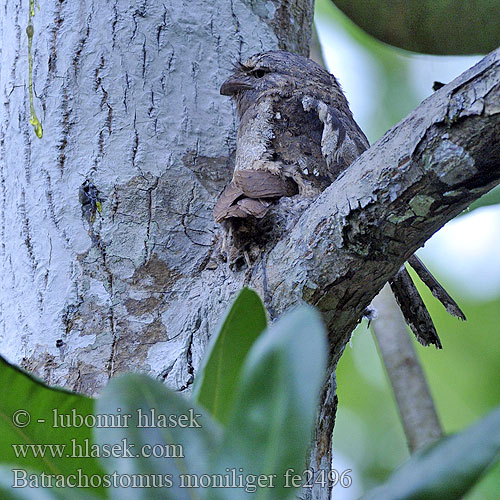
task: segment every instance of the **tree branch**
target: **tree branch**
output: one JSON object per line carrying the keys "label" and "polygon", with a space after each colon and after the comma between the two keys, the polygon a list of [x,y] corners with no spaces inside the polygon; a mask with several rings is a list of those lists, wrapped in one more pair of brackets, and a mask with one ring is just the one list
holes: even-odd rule
{"label": "tree branch", "polygon": [[388,377],[391,384],[406,437],[410,453],[441,437],[443,432],[425,376],[416,351],[409,334],[407,325],[388,284],[386,284],[381,291],[374,299],[372,303],[377,311],[377,317],[372,322],[372,326]]}
{"label": "tree branch", "polygon": [[324,314],[331,329],[332,353],[337,360],[346,340],[365,308],[399,267],[440,228],[479,197],[500,183],[500,48],[472,68],[428,98],[405,119],[388,132],[367,151],[306,210],[291,232],[269,252],[267,280],[273,307],[278,313],[302,300],[317,306]]}
{"label": "tree branch", "polygon": [[[500,48],[427,99],[405,119],[388,132],[357,160],[304,212],[291,231],[269,251],[266,263],[268,307],[277,314],[302,301],[315,305],[322,311],[330,332],[331,366],[324,389],[311,465],[330,467],[331,442],[336,404],[334,370],[353,329],[367,306],[387,281],[413,253],[443,225],[500,182]],[[252,282],[257,286],[263,279],[254,273]]]}

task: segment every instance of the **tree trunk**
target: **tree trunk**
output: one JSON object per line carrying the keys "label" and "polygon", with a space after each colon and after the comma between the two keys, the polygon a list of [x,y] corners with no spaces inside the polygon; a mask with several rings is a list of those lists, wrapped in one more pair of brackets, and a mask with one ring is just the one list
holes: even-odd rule
{"label": "tree trunk", "polygon": [[[35,9],[32,53],[34,106],[45,133],[40,141],[30,126],[27,43],[28,3],[10,0],[0,12],[2,106],[0,113],[2,280],[1,302],[2,353],[52,383],[93,395],[116,373],[139,370],[160,378],[176,390],[188,392],[208,338],[231,299],[244,283],[258,290],[273,316],[304,300],[321,308],[331,333],[331,360],[310,466],[330,469],[331,439],[336,405],[334,367],[359,316],[387,280],[428,237],[474,199],[498,183],[498,99],[498,52],[458,83],[448,85],[365,154],[312,205],[280,241],[263,250],[261,262],[251,269],[232,270],[216,258],[218,229],[212,219],[213,202],[231,175],[235,145],[236,116],[229,100],[219,96],[219,88],[235,61],[264,50],[280,48],[307,55],[311,29],[313,0],[246,0],[135,2],[52,2]],[[328,489],[307,490],[305,498],[328,499]]]}
{"label": "tree trunk", "polygon": [[90,2],[43,1],[33,14],[33,104],[45,131],[39,140],[29,123],[28,43],[28,1],[10,0],[0,12],[2,60],[0,139],[2,177],[1,214],[2,248],[2,353],[52,383],[93,395],[115,373],[140,370],[161,378],[178,391],[188,389],[209,336],[240,282],[209,290],[201,284],[217,275],[222,285],[228,271],[208,270],[216,228],[211,215],[214,201],[231,174],[235,143],[235,117],[230,100],[219,95],[219,87],[232,69],[232,62],[263,50],[283,48],[307,55],[314,1],[191,0]]}

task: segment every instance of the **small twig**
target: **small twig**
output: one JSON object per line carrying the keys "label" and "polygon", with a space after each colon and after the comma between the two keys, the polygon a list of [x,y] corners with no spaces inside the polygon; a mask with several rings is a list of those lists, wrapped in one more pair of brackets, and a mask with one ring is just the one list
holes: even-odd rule
{"label": "small twig", "polygon": [[442,429],[426,379],[403,317],[389,286],[386,284],[380,293],[372,302],[377,311],[378,315],[372,322],[372,326],[393,390],[407,440],[408,446],[411,453],[444,435]]}

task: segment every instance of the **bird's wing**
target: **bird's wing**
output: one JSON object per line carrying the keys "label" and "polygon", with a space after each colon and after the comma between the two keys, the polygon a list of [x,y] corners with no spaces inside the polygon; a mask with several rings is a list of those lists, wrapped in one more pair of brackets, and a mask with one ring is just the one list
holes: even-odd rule
{"label": "bird's wing", "polygon": [[264,200],[246,198],[242,190],[237,187],[232,181],[226,187],[219,197],[213,211],[215,221],[219,223],[228,218],[244,218],[250,215],[257,218],[261,218],[267,213],[270,203]]}
{"label": "bird's wing", "polygon": [[[369,143],[366,137],[354,120],[350,111],[329,104],[320,98],[309,96],[303,96],[301,101],[305,112],[314,111],[323,125],[321,144],[321,151],[327,165],[331,182],[349,166],[349,165],[369,147]],[[437,348],[441,348],[441,343],[430,315],[417,289],[404,265],[389,283],[407,323],[419,341],[424,345],[434,344]],[[444,289],[416,256],[411,256],[408,262],[432,293],[445,307],[448,312],[464,320],[465,316],[457,304]]]}
{"label": "bird's wing", "polygon": [[244,170],[236,170],[233,175],[233,183],[246,197],[255,199],[264,198],[277,198],[285,196],[292,196],[297,194],[297,185],[289,178],[285,178],[262,169],[257,170],[249,169]]}
{"label": "bird's wing", "polygon": [[320,99],[309,96],[302,97],[302,105],[305,111],[315,111],[323,125],[323,131],[321,143],[321,150],[329,169],[336,175],[340,173],[346,168],[370,146],[366,137],[354,120],[350,112],[346,113],[341,111]]}
{"label": "bird's wing", "polygon": [[239,189],[231,182],[225,187],[225,188],[219,197],[214,208],[213,214],[216,222],[220,222],[230,216],[228,214],[232,208],[237,199],[243,196],[243,192]]}

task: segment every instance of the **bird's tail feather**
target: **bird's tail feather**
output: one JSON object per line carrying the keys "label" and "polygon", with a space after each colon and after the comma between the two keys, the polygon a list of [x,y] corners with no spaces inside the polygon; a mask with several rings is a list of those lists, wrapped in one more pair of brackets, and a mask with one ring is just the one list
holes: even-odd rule
{"label": "bird's tail feather", "polygon": [[[407,323],[415,335],[418,341],[424,345],[434,344],[438,348],[443,348],[430,315],[410,275],[404,265],[398,272],[389,282],[398,304]],[[457,304],[440,284],[416,255],[409,257],[408,263],[415,271],[419,277],[430,290],[433,295],[441,302],[449,313],[463,320],[467,319]]]}
{"label": "bird's tail feather", "polygon": [[390,286],[407,324],[408,324],[418,340],[422,345],[426,346],[433,343],[440,350],[442,346],[431,317],[409,273],[403,265],[394,277],[389,282]]}
{"label": "bird's tail feather", "polygon": [[457,304],[430,272],[423,263],[416,255],[412,255],[408,260],[409,265],[413,268],[419,277],[429,289],[433,295],[435,297],[443,304],[449,314],[457,317],[462,320],[466,320],[465,315]]}

